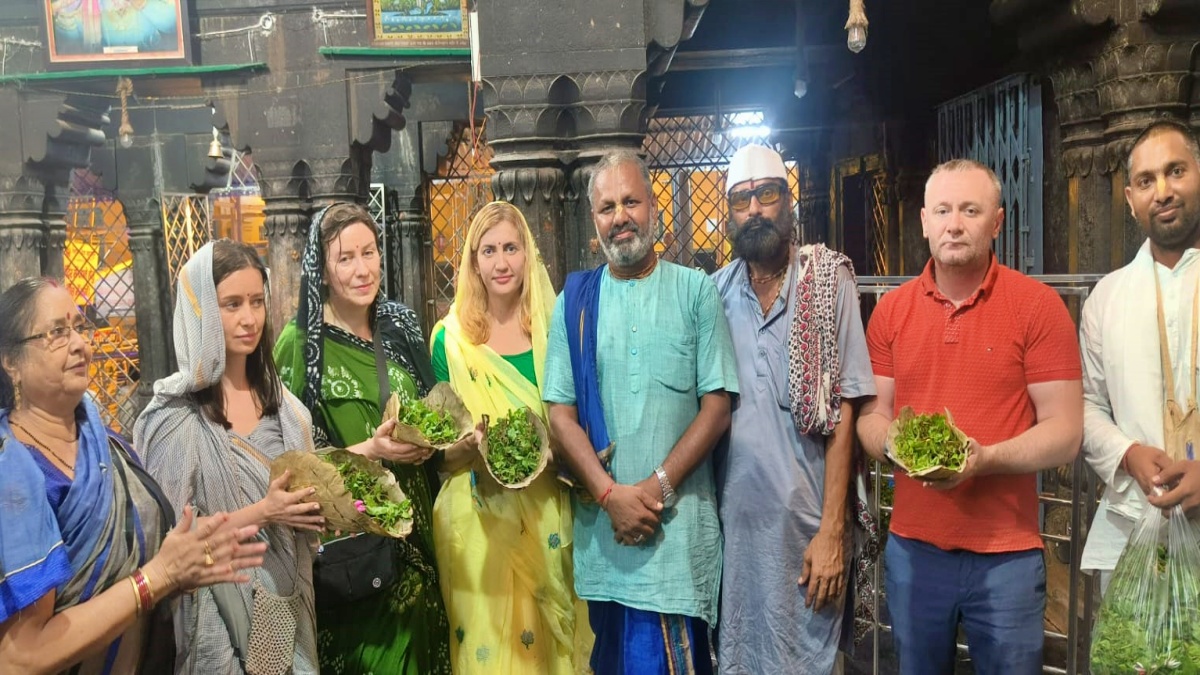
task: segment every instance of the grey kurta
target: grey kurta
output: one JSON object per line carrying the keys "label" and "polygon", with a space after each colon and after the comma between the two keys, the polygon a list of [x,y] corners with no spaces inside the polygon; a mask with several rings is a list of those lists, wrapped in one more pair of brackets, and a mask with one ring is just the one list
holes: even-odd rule
{"label": "grey kurta", "polygon": [[[807,588],[798,585],[804,551],[820,525],[824,495],[825,437],[799,434],[791,417],[788,387],[788,340],[795,302],[796,262],[789,270],[782,295],[764,317],[758,300],[750,286],[745,263],[739,260],[714,274],[732,332],[741,395],[734,409],[728,446],[721,449],[718,465],[720,515],[725,541],[718,661],[721,673],[802,673],[820,675],[831,671],[838,644],[843,613],[840,606],[828,607],[815,614],[803,605]],[[837,329],[842,397],[848,399],[876,393],[854,281],[843,268],[838,270]]]}

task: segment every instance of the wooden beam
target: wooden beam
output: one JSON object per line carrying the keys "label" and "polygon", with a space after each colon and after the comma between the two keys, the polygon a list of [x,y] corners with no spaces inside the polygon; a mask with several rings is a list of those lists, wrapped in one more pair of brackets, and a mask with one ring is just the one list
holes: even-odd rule
{"label": "wooden beam", "polygon": [[775,47],[771,48],[761,48],[697,51],[676,51],[669,70],[673,72],[704,70],[733,69],[790,66],[795,62],[795,47]]}

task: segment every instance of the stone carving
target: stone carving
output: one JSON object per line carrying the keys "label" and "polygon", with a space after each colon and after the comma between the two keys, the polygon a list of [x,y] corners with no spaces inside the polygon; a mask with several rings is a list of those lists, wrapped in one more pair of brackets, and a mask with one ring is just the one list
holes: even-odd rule
{"label": "stone carving", "polygon": [[1089,63],[1062,66],[1050,72],[1050,77],[1059,115],[1059,123],[1062,130],[1063,162],[1066,175],[1085,177],[1092,172],[1095,151],[1103,144],[1104,123],[1100,115],[1099,101],[1095,87],[1095,72]]}

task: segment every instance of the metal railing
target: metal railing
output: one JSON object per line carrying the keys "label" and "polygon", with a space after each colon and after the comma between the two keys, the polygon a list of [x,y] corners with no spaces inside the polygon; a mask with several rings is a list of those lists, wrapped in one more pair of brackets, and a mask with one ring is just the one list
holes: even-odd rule
{"label": "metal railing", "polygon": [[[1045,663],[1042,672],[1067,675],[1081,675],[1088,672],[1089,635],[1098,601],[1098,585],[1093,575],[1083,573],[1080,566],[1083,546],[1098,503],[1100,482],[1080,454],[1069,467],[1070,497],[1064,497],[1044,489],[1047,474],[1055,474],[1049,484],[1056,484],[1065,467],[1044,471],[1039,476],[1039,502],[1042,513],[1042,536],[1048,547],[1065,545],[1069,552],[1068,575],[1067,628],[1066,633],[1045,629],[1047,659],[1056,657],[1061,649],[1065,654],[1060,663]],[[1092,288],[1104,275],[1032,275],[1058,292],[1076,319]],[[883,580],[883,559],[882,553],[873,571],[876,594],[871,600],[875,620],[871,629],[872,655],[872,673],[880,675],[881,636],[891,632],[891,625],[883,622],[880,613],[886,602]],[[907,281],[912,277],[884,276],[858,276],[860,299],[877,298]],[[872,461],[872,486],[871,505],[876,514],[890,514],[892,506],[883,504],[880,499],[885,481],[892,479],[892,471]],[[1069,508],[1069,527],[1066,533],[1047,531],[1045,513],[1052,508]],[[959,643],[959,654],[969,654],[969,646]],[[1050,579],[1048,574],[1046,596],[1050,596]]]}

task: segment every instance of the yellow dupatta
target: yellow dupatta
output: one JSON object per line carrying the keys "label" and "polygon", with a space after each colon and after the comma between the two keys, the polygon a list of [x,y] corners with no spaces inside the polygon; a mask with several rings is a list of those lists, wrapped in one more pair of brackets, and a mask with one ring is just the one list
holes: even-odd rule
{"label": "yellow dupatta", "polygon": [[[560,488],[554,469],[548,469],[524,489],[513,491],[495,486],[486,493],[476,490],[476,472],[464,471],[449,477],[435,503],[435,539],[442,589],[451,625],[451,656],[455,673],[535,672],[566,675],[586,672],[593,639],[584,605],[574,594],[572,563],[572,514],[568,494]],[[485,414],[494,419],[525,405],[548,422],[541,387],[550,321],[556,297],[541,255],[524,218],[517,224],[527,256],[524,283],[528,286],[531,336],[536,385],[486,344],[473,345],[464,333],[457,309],[464,304],[465,284],[458,282],[454,304],[433,333],[441,329],[450,383],[477,422]],[[468,243],[464,248],[457,279],[475,274]],[[478,480],[489,480],[484,469]]]}

